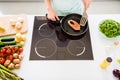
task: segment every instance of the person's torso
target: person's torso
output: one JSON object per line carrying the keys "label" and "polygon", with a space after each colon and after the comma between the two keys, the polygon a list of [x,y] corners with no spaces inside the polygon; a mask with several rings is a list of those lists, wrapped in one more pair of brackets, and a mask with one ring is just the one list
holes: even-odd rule
{"label": "person's torso", "polygon": [[72,9],[78,7],[76,8],[81,8],[82,4],[82,0],[52,0],[52,4],[53,8],[59,10],[68,11]]}

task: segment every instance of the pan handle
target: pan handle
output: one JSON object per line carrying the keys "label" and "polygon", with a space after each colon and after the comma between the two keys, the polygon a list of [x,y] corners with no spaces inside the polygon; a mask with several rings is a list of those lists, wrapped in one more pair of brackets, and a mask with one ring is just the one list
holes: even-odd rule
{"label": "pan handle", "polygon": [[56,27],[55,30],[57,37],[60,41],[64,41],[63,42],[67,40],[67,39],[64,35],[61,30],[61,27]]}
{"label": "pan handle", "polygon": [[[53,21],[49,19],[48,18],[46,13],[46,16],[47,22],[56,26],[60,26],[60,20],[54,21]],[[60,18],[61,18],[61,17],[60,16]]]}

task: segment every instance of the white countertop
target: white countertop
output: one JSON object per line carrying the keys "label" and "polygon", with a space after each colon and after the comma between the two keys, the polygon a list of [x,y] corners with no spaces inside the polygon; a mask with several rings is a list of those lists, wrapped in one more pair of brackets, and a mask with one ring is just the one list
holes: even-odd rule
{"label": "white countertop", "polygon": [[[99,23],[105,19],[113,19],[120,22],[120,15],[116,14],[112,15],[89,15],[89,19],[88,17],[89,23],[90,33],[91,37],[92,45],[94,60],[73,60],[75,61],[69,60],[53,60],[51,61],[47,60],[31,61],[29,60],[31,44],[32,36],[33,25],[34,17],[33,15],[29,15],[28,18],[28,25],[27,40],[25,45],[24,52],[23,51],[24,58],[21,64],[21,68],[18,70],[16,70],[17,74],[24,78],[24,80],[117,80],[112,74],[112,70],[118,68],[116,69],[120,69],[120,66],[116,61],[117,58],[120,58],[120,51],[119,46],[116,47],[114,46],[110,48],[109,49],[110,51],[107,50],[107,46],[111,46],[115,40],[119,40],[120,42],[120,38],[111,39],[107,39],[101,35],[98,29],[99,25]],[[107,69],[103,70],[99,66],[102,61],[103,60],[110,55],[113,59],[113,61],[111,64]]]}

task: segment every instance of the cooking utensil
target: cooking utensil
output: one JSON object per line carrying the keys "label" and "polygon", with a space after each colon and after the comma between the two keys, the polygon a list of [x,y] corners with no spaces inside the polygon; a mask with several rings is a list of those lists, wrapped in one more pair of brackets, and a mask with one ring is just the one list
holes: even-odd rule
{"label": "cooking utensil", "polygon": [[73,36],[79,36],[79,37],[84,34],[85,34],[88,29],[88,25],[87,21],[85,25],[83,25],[85,26],[80,28],[82,29],[75,31],[77,30],[73,30],[68,23],[68,21],[72,19],[73,20],[79,23],[80,23],[80,21],[82,17],[82,15],[74,13],[70,14],[62,18],[60,24],[61,22],[61,27],[62,31],[68,35]]}
{"label": "cooking utensil", "polygon": [[80,21],[80,25],[82,26],[86,26],[85,25],[87,21],[88,16],[86,12],[85,10]]}
{"label": "cooking utensil", "polygon": [[[60,20],[61,21],[52,21],[48,19],[48,23],[50,23],[56,26],[60,28],[61,31],[59,31],[63,33],[63,35],[64,35],[68,38],[73,39],[77,39],[83,37],[86,32],[87,32],[88,28],[88,24],[87,20],[86,23],[83,27],[82,26],[80,30],[76,30],[72,29],[68,23],[69,20],[73,20],[77,22],[78,23],[80,23],[80,21],[82,17],[82,15],[75,13],[71,13],[73,14],[69,14],[66,16],[59,16]],[[47,15],[46,14],[46,16],[47,16]],[[59,27],[59,26],[60,26],[61,27]]]}

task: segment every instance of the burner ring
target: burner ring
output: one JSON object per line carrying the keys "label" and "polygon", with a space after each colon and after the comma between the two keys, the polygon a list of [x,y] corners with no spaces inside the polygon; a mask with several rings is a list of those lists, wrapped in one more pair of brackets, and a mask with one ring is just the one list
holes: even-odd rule
{"label": "burner ring", "polygon": [[34,49],[37,55],[42,58],[48,58],[53,56],[56,52],[57,48],[55,42],[50,39],[45,38],[47,39],[42,39],[37,42],[35,46],[35,49]]}
{"label": "burner ring", "polygon": [[54,31],[52,27],[54,25],[51,24],[45,23],[41,25],[38,30],[40,35],[43,37],[51,37],[54,33]]}
{"label": "burner ring", "polygon": [[70,42],[67,47],[68,52],[72,55],[75,56],[81,56],[85,51],[86,50],[85,45],[82,41],[77,40],[74,40],[70,41]]}

